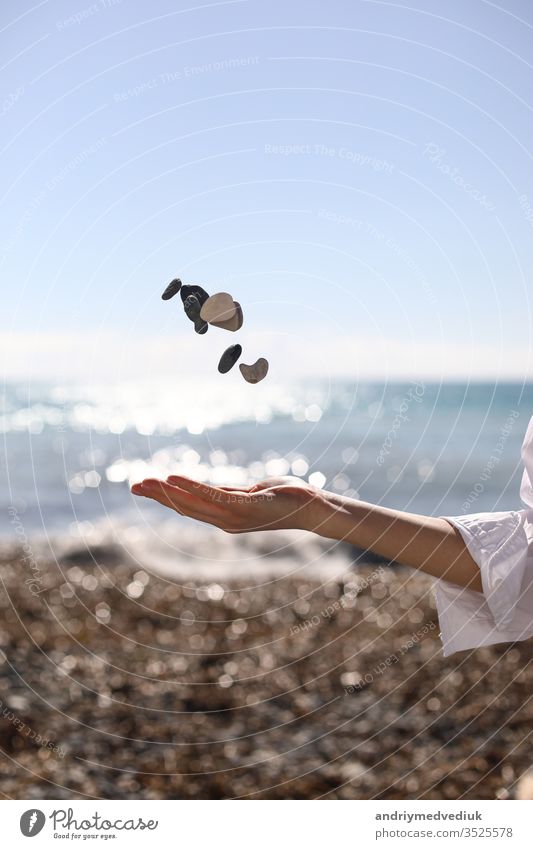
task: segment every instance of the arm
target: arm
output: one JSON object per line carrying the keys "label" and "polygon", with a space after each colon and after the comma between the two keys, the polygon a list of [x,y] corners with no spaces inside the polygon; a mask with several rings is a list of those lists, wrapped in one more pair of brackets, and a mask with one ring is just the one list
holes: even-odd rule
{"label": "arm", "polygon": [[471,556],[459,532],[444,519],[428,517],[386,508],[337,496],[331,493],[325,493],[325,517],[321,527],[316,530],[323,536],[350,542],[360,548],[371,550],[375,553],[425,572],[437,578],[443,578],[455,584],[482,592],[480,569]]}
{"label": "arm", "polygon": [[209,486],[182,476],[171,476],[165,481],[148,479],[132,487],[132,493],[154,499],[179,513],[214,525],[230,533],[274,529],[301,528],[328,538],[345,541],[420,570],[438,578],[481,592],[482,588],[479,567],[470,555],[459,533],[444,519],[427,517],[377,506],[316,489],[295,478],[270,479],[247,489],[236,489]]}

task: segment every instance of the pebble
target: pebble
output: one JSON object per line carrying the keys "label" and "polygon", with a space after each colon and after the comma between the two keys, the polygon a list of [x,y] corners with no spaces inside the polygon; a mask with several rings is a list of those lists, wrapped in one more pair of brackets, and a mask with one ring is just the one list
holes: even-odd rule
{"label": "pebble", "polygon": [[259,382],[265,378],[268,372],[269,366],[268,361],[264,358],[260,358],[252,365],[241,364],[239,368],[245,380],[250,383],[255,384]]}
{"label": "pebble", "polygon": [[[181,280],[174,278],[164,291],[162,297],[164,301],[174,297],[179,291],[186,315],[194,324],[195,332],[199,334],[206,334],[209,324],[233,332],[239,331],[243,324],[243,312],[241,306],[229,293],[221,292],[211,296],[200,286],[196,284],[188,284],[182,285]],[[268,373],[269,365],[266,359],[260,357],[254,365],[241,364],[239,368],[245,380],[250,383],[255,384],[264,379]],[[217,370],[224,375],[231,370],[242,354],[242,346],[236,343],[225,350],[220,359]]]}
{"label": "pebble", "polygon": [[242,327],[243,321],[243,315],[241,305],[237,302],[233,302],[236,309],[234,316],[230,319],[225,321],[220,321],[212,322],[214,326],[230,331],[234,332],[238,330]]}
{"label": "pebble", "polygon": [[179,292],[182,287],[182,284],[180,279],[177,278],[172,280],[165,290],[161,296],[163,300],[168,300],[175,296]]}
{"label": "pebble", "polygon": [[201,318],[208,323],[217,325],[221,322],[227,322],[234,318],[237,311],[235,303],[232,297],[227,293],[218,293],[206,299],[201,308]]}
{"label": "pebble", "polygon": [[196,284],[190,284],[192,285],[185,284],[181,288],[180,296],[184,304],[186,299],[191,295],[195,295],[199,302],[201,307],[209,298],[209,294],[200,286]]}
{"label": "pebble", "polygon": [[230,371],[242,354],[242,346],[238,343],[227,348],[221,356],[218,366],[218,371],[223,374],[224,374]]}
{"label": "pebble", "polygon": [[206,322],[201,319],[200,314],[201,305],[197,296],[193,294],[187,296],[184,302],[184,310],[188,318],[194,323],[196,332],[200,334],[204,334],[207,332],[208,326]]}
{"label": "pebble", "polygon": [[[268,546],[253,536],[231,536],[220,579],[225,594],[205,588],[217,578],[178,572],[173,582],[156,568],[157,552],[144,550],[145,565],[150,576],[139,607],[123,592],[139,567],[131,567],[122,547],[79,544],[58,567],[53,557],[40,563],[42,580],[37,598],[20,579],[27,567],[23,550],[0,552],[0,572],[8,606],[2,608],[0,644],[11,663],[0,663],[0,700],[23,694],[30,704],[18,720],[0,719],[0,783],[4,797],[19,799],[90,797],[126,800],[138,805],[144,800],[249,797],[261,799],[381,799],[397,805],[399,799],[421,799],[425,804],[499,798],[501,789],[526,800],[530,796],[522,778],[531,765],[531,695],[533,684],[533,641],[488,646],[468,653],[468,659],[442,656],[437,626],[417,643],[419,625],[407,622],[405,603],[423,612],[422,623],[437,623],[431,601],[431,579],[417,571],[402,572],[385,562],[378,582],[376,568],[346,546],[335,550],[337,575],[351,571],[357,590],[307,564],[329,549],[330,542],[316,537],[312,542],[282,531]],[[348,610],[343,601],[355,592],[358,602],[372,601],[372,588],[383,580],[390,593],[375,603],[391,616],[392,624],[384,629],[370,619],[366,604]],[[357,672],[374,677],[366,689],[347,693],[340,675]],[[203,557],[213,544],[199,524],[190,556]],[[27,729],[38,731],[61,748],[58,753],[38,744]],[[100,604],[111,608],[110,624],[96,623],[94,611]],[[64,599],[66,573],[75,587],[74,596]],[[440,712],[428,710],[428,699],[438,692]],[[98,577],[95,590],[84,589],[82,577]],[[98,708],[94,693],[105,693],[112,701]],[[56,657],[71,679],[59,679]],[[271,581],[260,577],[268,559]],[[380,673],[388,656],[399,660]],[[311,608],[305,614],[297,601],[305,599]],[[232,687],[215,683],[229,674]],[[177,747],[176,716],[182,716]],[[286,576],[291,561],[299,570]],[[189,609],[188,625],[179,617]],[[14,672],[24,670],[23,682]]]}

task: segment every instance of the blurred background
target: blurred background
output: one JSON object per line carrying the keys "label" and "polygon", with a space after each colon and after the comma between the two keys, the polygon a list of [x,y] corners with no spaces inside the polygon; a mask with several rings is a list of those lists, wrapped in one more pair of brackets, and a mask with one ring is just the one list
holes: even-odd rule
{"label": "blurred background", "polygon": [[[513,798],[530,760],[529,644],[488,649],[442,660],[430,583],[390,564],[376,583],[370,558],[341,546],[291,533],[231,538],[130,496],[129,485],[142,477],[182,472],[213,483],[245,485],[271,475],[294,474],[337,493],[415,512],[452,515],[519,508],[520,447],[533,407],[530,292],[533,245],[531,7],[523,0],[403,4],[394,0],[337,0],[324,4],[250,0],[210,3],[52,0],[38,4],[4,2],[0,16],[2,46],[0,260],[2,272],[0,514],[3,589],[0,634],[1,792],[10,797],[253,797]],[[228,291],[242,304],[245,325],[235,336],[215,327],[199,337],[183,313],[180,297],[164,303],[160,294],[174,276],[213,292]],[[245,383],[237,369],[222,377],[215,367],[224,348],[238,340],[246,363],[267,357],[270,375],[257,387]],[[368,672],[372,684],[347,697],[343,689]],[[371,672],[398,651],[386,675]],[[428,626],[408,650],[401,647]]]}

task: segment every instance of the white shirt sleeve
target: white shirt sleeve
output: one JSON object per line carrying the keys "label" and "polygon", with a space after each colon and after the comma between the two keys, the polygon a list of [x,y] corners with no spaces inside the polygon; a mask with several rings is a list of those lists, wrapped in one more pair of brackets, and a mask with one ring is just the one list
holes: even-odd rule
{"label": "white shirt sleeve", "polygon": [[443,517],[459,531],[471,555],[480,568],[483,593],[460,587],[445,580],[437,580],[435,587],[436,601],[444,656],[458,651],[503,642],[512,642],[533,637],[533,470],[533,419],[531,419],[521,453],[525,467],[521,490],[521,498],[530,509],[495,513],[484,513],[454,517]]}

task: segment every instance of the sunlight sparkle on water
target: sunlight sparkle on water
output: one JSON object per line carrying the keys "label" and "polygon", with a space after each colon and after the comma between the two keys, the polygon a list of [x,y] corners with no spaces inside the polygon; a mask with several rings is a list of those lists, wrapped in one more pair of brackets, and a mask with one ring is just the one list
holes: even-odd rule
{"label": "sunlight sparkle on water", "polygon": [[311,485],[319,488],[323,488],[326,482],[326,477],[321,471],[317,471],[310,474],[308,480]]}

